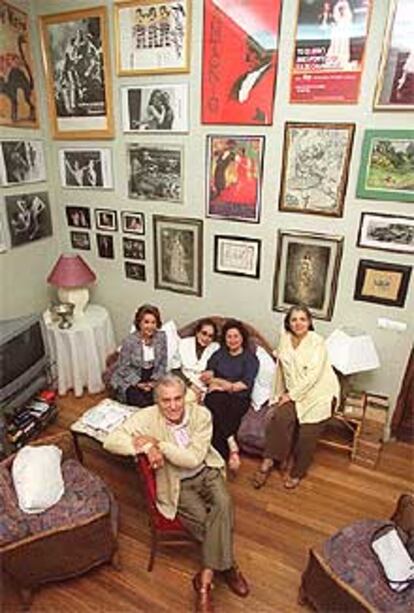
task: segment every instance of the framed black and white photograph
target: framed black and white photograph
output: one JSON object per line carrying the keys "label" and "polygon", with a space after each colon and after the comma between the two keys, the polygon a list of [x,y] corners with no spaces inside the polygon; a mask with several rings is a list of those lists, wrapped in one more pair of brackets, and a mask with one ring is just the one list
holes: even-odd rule
{"label": "framed black and white photograph", "polygon": [[273,309],[277,311],[287,311],[292,305],[303,304],[309,308],[315,318],[331,320],[333,312],[343,248],[343,237],[298,231],[289,231],[279,230],[278,237],[273,294]]}
{"label": "framed black and white photograph", "polygon": [[91,216],[89,207],[75,206],[66,206],[65,208],[67,223],[69,227],[72,227],[84,229],[91,229]]}
{"label": "framed black and white photograph", "polygon": [[214,271],[225,274],[258,278],[260,273],[261,241],[257,239],[245,238],[233,236],[221,235],[214,236]]}
{"label": "framed black and white photograph", "polygon": [[165,84],[146,86],[126,86],[121,88],[121,98],[123,125],[124,132],[164,132],[185,133],[189,131],[188,106],[188,84]]}
{"label": "framed black and white photograph", "polygon": [[71,231],[70,234],[71,245],[73,249],[84,250],[90,250],[91,248],[90,240],[90,236],[88,232],[78,231]]}
{"label": "framed black and white photograph", "polygon": [[15,247],[48,237],[52,235],[52,222],[48,192],[38,192],[40,193],[21,194],[10,196],[5,196],[6,211],[10,238],[11,247]]}
{"label": "framed black and white photograph", "polygon": [[404,307],[410,279],[412,268],[411,266],[367,260],[359,260],[354,297],[355,300],[368,302],[397,307]]}
{"label": "framed black and white photograph", "polygon": [[129,146],[127,151],[129,168],[128,189],[128,197],[144,200],[183,202],[183,147],[174,145],[138,145],[134,144]]}
{"label": "framed black and white photograph", "polygon": [[126,278],[133,280],[140,281],[146,281],[146,271],[145,266],[146,265],[134,262],[126,261],[124,263],[125,270],[125,274]]}
{"label": "framed black and white photograph", "polygon": [[359,231],[358,235],[357,246],[374,249],[403,253],[414,254],[414,217],[396,215],[362,212],[361,217]]}
{"label": "framed black and white photograph", "polygon": [[121,228],[124,233],[141,235],[145,234],[145,221],[144,214],[139,212],[121,211]]}
{"label": "framed black and white photograph", "polygon": [[62,187],[80,189],[84,188],[107,189],[113,189],[113,180],[111,160],[111,149],[107,148],[97,149],[75,148],[68,148],[59,150],[59,164]]}
{"label": "framed black and white photograph", "polygon": [[114,243],[113,236],[105,234],[96,234],[97,248],[99,257],[109,259],[115,259],[114,250]]}
{"label": "framed black and white photograph", "polygon": [[141,239],[136,239],[127,237],[123,237],[123,257],[127,259],[140,260],[145,260],[145,240]]}
{"label": "framed black and white photograph", "polygon": [[153,220],[155,275],[155,288],[168,290],[185,294],[202,296],[203,244],[203,224],[202,220],[187,218],[170,217],[154,215]]}
{"label": "framed black and white photograph", "polygon": [[118,226],[117,213],[115,210],[105,209],[95,209],[95,222],[97,230],[112,231],[118,231]]}
{"label": "framed black and white photograph", "polygon": [[5,186],[12,186],[20,184],[29,183],[41,182],[46,180],[46,171],[43,142],[40,140],[22,140],[14,139],[0,141],[0,185]]}

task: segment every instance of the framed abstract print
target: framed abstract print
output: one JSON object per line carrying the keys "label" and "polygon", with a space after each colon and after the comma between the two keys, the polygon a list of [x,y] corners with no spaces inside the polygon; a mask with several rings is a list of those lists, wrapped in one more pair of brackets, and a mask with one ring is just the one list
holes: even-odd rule
{"label": "framed abstract print", "polygon": [[97,189],[113,189],[113,180],[111,160],[111,148],[100,148],[72,147],[59,150],[59,166],[62,187],[76,189],[90,188]]}
{"label": "framed abstract print", "polygon": [[47,192],[38,192],[36,193],[12,195],[5,197],[6,210],[10,239],[11,247],[16,247],[22,245],[51,236],[53,232],[52,227],[51,209]]}
{"label": "framed abstract print", "polygon": [[354,103],[358,101],[365,49],[373,0],[297,0],[297,22],[291,80],[290,102],[313,104]]}
{"label": "framed abstract print", "polygon": [[403,308],[408,290],[412,267],[410,266],[367,260],[360,260],[358,267],[354,297],[355,300],[369,302]]}
{"label": "framed abstract print", "polygon": [[287,311],[292,305],[303,304],[309,308],[315,318],[328,320],[332,318],[336,294],[339,271],[343,248],[343,237],[297,231],[283,231],[278,231],[278,238],[273,295],[273,309],[277,311]]}
{"label": "framed abstract print", "polygon": [[261,241],[257,239],[245,238],[233,236],[221,235],[214,236],[214,271],[225,274],[258,278],[260,269]]}
{"label": "framed abstract print", "polygon": [[187,73],[190,69],[191,11],[191,0],[134,0],[116,3],[115,9],[116,54],[117,74],[123,76],[150,74],[179,73]]}
{"label": "framed abstract print", "polygon": [[127,150],[129,168],[128,175],[128,197],[143,200],[165,201],[181,203],[183,199],[183,147],[178,145],[144,145],[130,144]]}
{"label": "framed abstract print", "polygon": [[374,110],[383,110],[387,111],[398,110],[414,110],[414,28],[413,15],[414,5],[412,0],[390,0],[388,21],[380,64],[379,73],[374,103]]}
{"label": "framed abstract print", "polygon": [[362,247],[401,253],[414,254],[414,217],[386,214],[363,212],[361,218],[357,243],[357,247]]}
{"label": "framed abstract print", "polygon": [[4,1],[0,0],[0,54],[1,60],[0,73],[1,77],[0,100],[0,125],[11,127],[26,128],[37,128],[39,125],[33,66],[33,60],[31,52],[29,17],[24,11]]}
{"label": "framed abstract print", "polygon": [[223,136],[207,136],[207,175],[208,181],[206,186],[207,216],[242,221],[258,223],[260,219],[264,144],[264,136]]}
{"label": "framed abstract print", "polygon": [[285,126],[285,132],[279,207],[281,211],[323,215],[338,217],[342,216],[348,175],[348,170],[355,128],[355,124],[315,123],[298,123],[288,122]]}
{"label": "framed abstract print", "polygon": [[43,58],[46,76],[49,111],[54,139],[90,139],[111,138],[113,134],[113,125],[107,26],[107,12],[105,7],[94,8],[44,16],[40,17]]}
{"label": "framed abstract print", "polygon": [[414,202],[414,130],[366,130],[364,136],[361,155],[361,161],[357,185],[357,197],[370,199],[395,201]]}
{"label": "framed abstract print", "polygon": [[203,58],[202,63],[202,124],[272,125],[273,111],[277,69],[281,0],[263,0],[247,2],[243,0],[204,0]]}
{"label": "framed abstract print", "polygon": [[126,86],[121,88],[121,98],[123,125],[124,132],[163,132],[167,133],[176,132],[189,132],[188,99],[188,84],[180,84],[155,84],[148,86]]}
{"label": "framed abstract print", "polygon": [[185,294],[202,296],[203,244],[203,224],[202,220],[187,218],[170,217],[154,215],[153,220],[155,271],[155,288],[168,290]]}
{"label": "framed abstract print", "polygon": [[43,141],[39,140],[33,140],[12,139],[0,141],[0,186],[13,186],[21,184],[30,183],[41,182],[46,180],[46,170]]}

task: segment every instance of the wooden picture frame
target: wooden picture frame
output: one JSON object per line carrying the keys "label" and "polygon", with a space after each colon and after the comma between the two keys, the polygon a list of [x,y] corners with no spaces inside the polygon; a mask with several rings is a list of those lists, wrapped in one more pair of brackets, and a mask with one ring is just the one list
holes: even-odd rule
{"label": "wooden picture frame", "polygon": [[331,319],[333,313],[344,240],[341,236],[328,235],[308,232],[279,230],[278,235],[273,294],[273,310],[286,312],[292,305],[303,304],[308,307],[315,318],[327,320]]}
{"label": "wooden picture frame", "polygon": [[408,254],[414,254],[414,217],[390,214],[363,212],[361,216],[357,242],[358,247]]}
{"label": "wooden picture frame", "polygon": [[111,138],[114,134],[111,89],[111,78],[107,24],[107,9],[103,6],[93,8],[56,14],[41,16],[40,21],[43,62],[46,76],[48,102],[53,138],[58,139],[100,139]]}
{"label": "wooden picture frame", "polygon": [[127,146],[128,170],[128,197],[132,199],[179,203],[183,203],[184,146],[180,145],[170,145],[166,144],[158,145],[145,144],[140,145],[135,143]]}
{"label": "wooden picture frame", "polygon": [[121,76],[185,73],[190,72],[191,12],[191,0],[175,0],[171,2],[164,0],[134,0],[126,2],[119,2],[114,7],[115,32],[116,40],[116,64],[117,74]]}
{"label": "wooden picture frame", "polygon": [[286,122],[285,127],[279,206],[280,211],[338,217],[342,217],[348,177],[348,172],[355,128],[355,124],[347,123],[310,123]]}
{"label": "wooden picture frame", "polygon": [[215,235],[214,240],[214,271],[223,274],[246,277],[259,278],[260,270],[261,244],[261,240],[250,238],[225,235]]}
{"label": "wooden picture frame", "polygon": [[367,260],[360,260],[358,266],[354,295],[355,300],[362,301],[403,308],[405,303],[412,267],[404,265]]}
{"label": "wooden picture frame", "polygon": [[13,186],[47,181],[46,180],[46,166],[44,148],[44,141],[37,139],[5,139],[0,141],[0,186]]}
{"label": "wooden picture frame", "polygon": [[203,248],[203,221],[191,218],[183,218],[154,215],[153,221],[155,280],[155,289],[163,289],[188,295],[201,296],[202,292]]}
{"label": "wooden picture frame", "polygon": [[144,214],[140,212],[126,211],[121,211],[121,224],[122,232],[128,234],[145,235],[145,219]]}
{"label": "wooden picture frame", "polygon": [[153,85],[135,86],[130,85],[122,87],[120,91],[121,97],[123,131],[129,133],[187,133],[189,129],[189,88],[187,83],[166,84],[154,83]]}
{"label": "wooden picture frame", "polygon": [[100,209],[95,209],[95,222],[96,230],[116,232],[118,229],[117,210],[104,209],[98,208]]}

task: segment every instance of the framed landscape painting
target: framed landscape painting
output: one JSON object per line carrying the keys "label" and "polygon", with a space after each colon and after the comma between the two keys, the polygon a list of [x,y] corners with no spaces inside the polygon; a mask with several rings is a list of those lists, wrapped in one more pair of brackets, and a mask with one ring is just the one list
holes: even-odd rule
{"label": "framed landscape painting", "polygon": [[235,236],[217,235],[214,238],[214,271],[225,274],[258,278],[260,269],[261,241],[257,239],[244,238]]}
{"label": "framed landscape painting", "polygon": [[163,132],[167,133],[176,132],[189,132],[188,105],[188,84],[156,84],[149,86],[126,86],[121,88],[121,101],[124,132]]}
{"label": "framed landscape painting", "polygon": [[128,185],[128,197],[142,200],[167,201],[181,203],[183,199],[183,147],[174,145],[143,145],[131,144],[127,151],[129,168]]}
{"label": "framed landscape painting", "polygon": [[411,266],[366,260],[360,260],[358,267],[354,297],[355,300],[369,302],[402,308],[404,306],[409,284],[412,269]]}
{"label": "framed landscape painting", "polygon": [[31,183],[46,181],[46,170],[44,152],[43,141],[39,140],[4,140],[0,142],[0,185],[5,186],[13,186],[26,183]]}
{"label": "framed landscape painting", "polygon": [[364,212],[361,216],[357,245],[360,247],[403,253],[414,254],[414,217],[403,216],[388,214],[370,213]]}
{"label": "framed landscape painting", "polygon": [[357,186],[357,197],[369,199],[414,202],[414,130],[366,130],[362,147],[361,160]]}

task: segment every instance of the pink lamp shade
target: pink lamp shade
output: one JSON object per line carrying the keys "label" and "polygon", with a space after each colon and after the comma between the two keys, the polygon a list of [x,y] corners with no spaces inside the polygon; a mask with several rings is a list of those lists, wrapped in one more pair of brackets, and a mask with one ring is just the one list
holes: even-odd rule
{"label": "pink lamp shade", "polygon": [[89,284],[96,280],[96,276],[86,262],[82,259],[80,255],[74,254],[62,254],[59,258],[51,272],[47,278],[47,282],[58,287],[68,288],[81,287]]}

